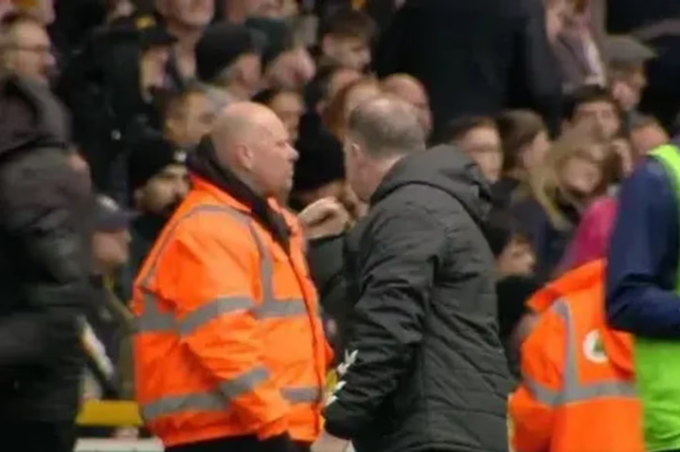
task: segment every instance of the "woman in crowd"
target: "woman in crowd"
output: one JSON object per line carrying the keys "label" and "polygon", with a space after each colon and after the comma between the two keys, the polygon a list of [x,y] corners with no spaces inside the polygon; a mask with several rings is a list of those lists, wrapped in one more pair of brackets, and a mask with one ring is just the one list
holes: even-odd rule
{"label": "woman in crowd", "polygon": [[609,144],[601,142],[591,137],[586,131],[577,128],[568,132],[559,139],[548,154],[542,167],[533,174],[523,188],[525,197],[515,205],[511,209],[533,246],[537,259],[536,273],[540,281],[546,281],[551,277],[556,266],[561,259],[567,246],[571,239],[574,228],[578,225],[584,211],[592,201],[606,192],[610,183],[611,167],[617,163],[610,155]]}
{"label": "woman in crowd", "polygon": [[501,180],[493,186],[494,197],[498,206],[507,207],[512,203],[513,195],[522,183],[526,183],[529,176],[541,166],[550,147],[550,142],[545,124],[540,116],[530,110],[509,110],[498,117],[496,123],[501,139],[504,156],[503,161],[503,174]]}

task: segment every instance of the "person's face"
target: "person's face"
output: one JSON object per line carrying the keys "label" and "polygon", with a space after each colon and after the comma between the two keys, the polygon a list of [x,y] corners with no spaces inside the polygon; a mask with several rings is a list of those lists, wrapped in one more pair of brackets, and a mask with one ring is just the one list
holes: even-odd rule
{"label": "person's face", "polygon": [[137,204],[137,208],[144,212],[158,215],[169,216],[188,193],[189,187],[189,180],[187,170],[185,166],[177,164],[173,164],[167,166],[158,174],[153,177],[142,187],[136,192]]}
{"label": "person's face", "polygon": [[560,172],[560,177],[562,185],[567,191],[582,197],[587,197],[592,195],[602,180],[602,174],[600,166],[595,162],[593,158],[587,158],[583,156],[576,155],[567,159]]}
{"label": "person's face", "polygon": [[417,112],[419,121],[426,133],[426,136],[430,134],[432,127],[432,117],[428,97],[426,92],[422,87],[414,85],[410,87],[405,86],[394,93],[403,100],[413,106]]}
{"label": "person's face", "polygon": [[202,93],[197,92],[187,96],[186,99],[170,112],[167,118],[165,128],[166,135],[168,139],[177,145],[183,147],[190,147],[199,143],[202,137],[210,132],[214,118],[214,110],[208,98]]}
{"label": "person's face", "polygon": [[254,54],[245,54],[240,56],[234,64],[234,69],[238,72],[240,81],[245,89],[249,90],[251,96],[255,94],[261,87],[262,81],[262,77],[261,56]]}
{"label": "person's face", "polygon": [[574,126],[578,126],[582,124],[589,124],[598,138],[605,140],[610,140],[618,133],[620,126],[620,120],[615,107],[611,102],[605,101],[598,101],[581,104],[577,107],[574,116]]}
{"label": "person's face", "polygon": [[126,229],[113,232],[95,232],[92,237],[93,255],[98,267],[104,272],[109,272],[114,270],[125,264],[129,258],[129,246],[131,239],[130,233]]}
{"label": "person's face", "polygon": [[209,24],[213,17],[214,13],[214,0],[159,0],[162,6],[160,10],[165,17],[178,23],[185,27],[194,29],[203,28]]}
{"label": "person's face", "polygon": [[499,279],[511,276],[530,276],[533,274],[536,261],[535,256],[529,244],[525,241],[514,238],[510,242],[496,259],[496,266]]}
{"label": "person's face", "polygon": [[287,130],[292,141],[296,141],[298,137],[298,130],[300,119],[304,112],[304,105],[300,96],[294,92],[283,92],[274,98],[271,103],[270,107],[283,123]]}
{"label": "person's face", "polygon": [[274,87],[291,90],[302,90],[307,83],[314,77],[316,69],[313,61],[307,50],[303,47],[298,47],[282,54],[271,63],[267,70],[267,79],[269,86]]}
{"label": "person's face", "polygon": [[643,158],[647,153],[656,148],[669,142],[670,138],[663,128],[657,125],[653,124],[643,127],[637,128],[631,131],[630,136],[630,140],[632,148],[633,157],[636,162]]}
{"label": "person's face", "polygon": [[471,130],[460,139],[457,143],[464,152],[479,166],[482,173],[491,184],[497,182],[500,178],[503,162],[503,157],[500,139],[498,132],[494,128],[488,127],[479,127]]}
{"label": "person's face", "polygon": [[293,186],[294,164],[298,157],[298,153],[291,144],[291,138],[285,126],[274,114],[267,121],[267,127],[262,127],[262,131],[258,136],[253,138],[250,144],[250,171],[263,191],[265,196],[273,196],[278,197],[284,193],[288,194]]}
{"label": "person's face", "polygon": [[142,83],[143,89],[156,88],[161,88],[165,86],[166,78],[166,68],[170,55],[170,47],[153,47],[143,53],[141,65],[142,71],[141,77],[143,77]]}
{"label": "person's face", "polygon": [[543,131],[537,135],[531,144],[530,144],[523,150],[521,155],[522,165],[525,170],[530,172],[535,169],[541,166],[551,146],[547,132]]}
{"label": "person's face", "polygon": [[49,36],[44,28],[32,23],[23,23],[15,26],[9,34],[9,42],[3,56],[4,65],[7,71],[14,74],[48,84],[55,65],[55,60],[52,50]]}
{"label": "person's face", "polygon": [[247,0],[246,5],[249,16],[256,17],[265,17],[275,19],[282,17],[283,1],[281,0]]}
{"label": "person's face", "polygon": [[324,40],[323,50],[326,56],[333,60],[338,65],[362,72],[371,62],[371,55],[369,45],[364,39],[360,38],[327,36]]}
{"label": "person's face", "polygon": [[566,0],[555,0],[550,2],[546,8],[546,29],[549,41],[554,42],[556,41],[558,37],[564,29],[570,14],[570,8]]}

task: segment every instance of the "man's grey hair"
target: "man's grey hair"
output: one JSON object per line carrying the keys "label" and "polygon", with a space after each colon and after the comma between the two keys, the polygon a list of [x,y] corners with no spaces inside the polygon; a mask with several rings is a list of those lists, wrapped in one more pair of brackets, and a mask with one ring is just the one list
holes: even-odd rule
{"label": "man's grey hair", "polygon": [[348,120],[347,134],[349,139],[357,142],[367,154],[377,158],[387,158],[399,156],[414,152],[426,150],[426,135],[418,119],[417,113],[414,107],[395,96],[389,95],[380,95],[361,104],[352,111]]}

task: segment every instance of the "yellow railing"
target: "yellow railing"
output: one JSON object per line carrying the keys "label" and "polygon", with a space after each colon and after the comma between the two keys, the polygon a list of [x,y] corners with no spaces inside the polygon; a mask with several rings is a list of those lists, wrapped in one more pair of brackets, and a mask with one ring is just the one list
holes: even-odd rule
{"label": "yellow railing", "polygon": [[109,401],[91,400],[84,403],[77,418],[78,425],[83,426],[116,427],[141,427],[143,424],[139,411],[137,403],[130,401]]}

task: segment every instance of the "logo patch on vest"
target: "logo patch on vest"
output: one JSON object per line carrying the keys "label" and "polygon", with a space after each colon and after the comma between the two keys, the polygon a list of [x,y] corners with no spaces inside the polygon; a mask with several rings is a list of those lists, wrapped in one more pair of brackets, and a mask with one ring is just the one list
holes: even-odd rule
{"label": "logo patch on vest", "polygon": [[590,361],[599,364],[607,362],[608,358],[605,352],[603,342],[599,330],[593,330],[588,333],[585,338],[583,344],[583,352],[586,358]]}

